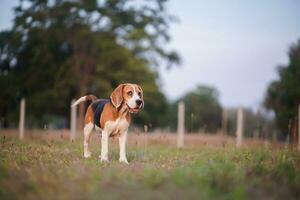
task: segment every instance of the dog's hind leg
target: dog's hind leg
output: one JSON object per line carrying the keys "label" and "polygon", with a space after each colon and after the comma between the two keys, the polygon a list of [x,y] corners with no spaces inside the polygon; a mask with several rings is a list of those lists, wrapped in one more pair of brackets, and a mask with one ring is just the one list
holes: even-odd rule
{"label": "dog's hind leg", "polygon": [[93,123],[89,123],[85,125],[84,130],[84,157],[87,158],[91,156],[91,153],[89,149],[89,146],[91,134],[94,127],[94,124]]}

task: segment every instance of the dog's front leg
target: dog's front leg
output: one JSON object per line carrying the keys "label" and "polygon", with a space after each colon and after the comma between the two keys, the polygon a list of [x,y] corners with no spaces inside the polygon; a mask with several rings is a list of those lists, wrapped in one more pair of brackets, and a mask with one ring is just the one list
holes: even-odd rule
{"label": "dog's front leg", "polygon": [[101,162],[108,162],[108,143],[109,135],[108,131],[104,129],[102,132],[101,143],[101,154],[100,159],[101,157]]}
{"label": "dog's front leg", "polygon": [[120,153],[119,162],[123,162],[124,163],[129,164],[126,157],[126,150],[127,134],[127,130],[121,134],[119,138],[119,143]]}

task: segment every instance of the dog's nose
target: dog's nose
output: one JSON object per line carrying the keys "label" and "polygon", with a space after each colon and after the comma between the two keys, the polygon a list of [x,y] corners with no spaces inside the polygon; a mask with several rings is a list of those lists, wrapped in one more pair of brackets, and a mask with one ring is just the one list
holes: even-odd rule
{"label": "dog's nose", "polygon": [[142,103],[142,100],[138,99],[137,101],[136,99],[136,103],[139,107]]}

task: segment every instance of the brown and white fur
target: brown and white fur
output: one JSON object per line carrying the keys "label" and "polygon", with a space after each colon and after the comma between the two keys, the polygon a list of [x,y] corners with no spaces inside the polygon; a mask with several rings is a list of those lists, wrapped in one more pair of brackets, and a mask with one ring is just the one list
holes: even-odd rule
{"label": "brown and white fur", "polygon": [[[128,164],[126,156],[126,149],[127,133],[131,120],[130,113],[137,113],[142,109],[144,105],[142,88],[139,85],[127,83],[125,84],[120,84],[112,93],[110,97],[110,102],[105,104],[102,112],[99,118],[100,127],[98,127],[94,121],[94,115],[95,113],[92,108],[92,102],[87,109],[85,117],[84,134],[84,157],[87,158],[91,156],[89,148],[91,133],[94,128],[98,131],[102,131],[101,138],[101,153],[100,157],[102,162],[108,162],[108,141],[109,137],[118,137],[119,141],[120,153],[119,161]],[[75,106],[82,102],[89,100],[96,103],[99,100],[93,95],[88,95],[80,98],[71,106]]]}

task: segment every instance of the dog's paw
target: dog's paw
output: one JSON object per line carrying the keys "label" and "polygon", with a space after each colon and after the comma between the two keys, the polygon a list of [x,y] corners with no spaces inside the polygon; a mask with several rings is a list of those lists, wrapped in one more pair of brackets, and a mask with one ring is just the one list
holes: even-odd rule
{"label": "dog's paw", "polygon": [[84,153],[84,158],[90,158],[91,157],[91,153],[90,152],[88,153]]}
{"label": "dog's paw", "polygon": [[106,158],[101,158],[100,156],[100,162],[103,163],[109,163],[109,160]]}
{"label": "dog's paw", "polygon": [[129,161],[128,163],[127,159],[119,159],[119,162],[122,163],[129,165]]}

